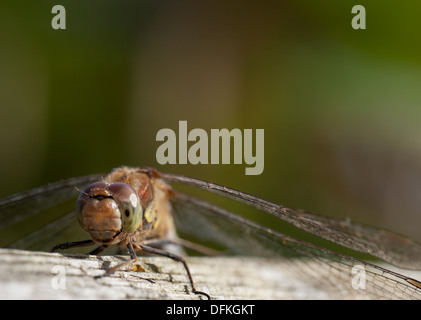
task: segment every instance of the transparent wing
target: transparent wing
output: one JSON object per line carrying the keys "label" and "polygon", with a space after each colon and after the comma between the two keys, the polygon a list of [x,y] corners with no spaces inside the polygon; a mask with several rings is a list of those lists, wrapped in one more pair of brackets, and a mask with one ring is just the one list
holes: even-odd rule
{"label": "transparent wing", "polygon": [[[214,245],[224,252],[229,253],[264,256],[272,258],[283,257],[283,270],[288,276],[320,290],[335,298],[352,298],[421,299],[421,283],[416,280],[378,266],[307,243],[286,236],[202,200],[181,193],[175,192],[172,198],[173,213],[178,233],[183,237],[205,244]],[[364,275],[364,287],[360,286],[358,281],[362,271]]]}
{"label": "transparent wing", "polygon": [[[77,226],[77,220],[75,215],[71,212],[74,208],[75,204],[75,199],[79,193],[78,189],[82,189],[87,185],[102,178],[103,174],[99,174],[67,179],[53,183],[24,192],[7,197],[0,200],[0,246],[36,250],[44,250],[52,248],[48,247],[48,243],[55,242],[54,238],[58,238],[57,244],[66,231],[70,233],[82,228]],[[70,241],[75,237],[71,237],[63,241]]]}
{"label": "transparent wing", "polygon": [[[13,242],[9,243],[8,247],[11,248],[38,251],[50,251],[51,248],[60,243],[90,239],[89,234],[83,230],[77,222],[76,212],[72,209],[71,211],[33,231],[26,234],[20,238]],[[70,249],[65,252],[69,253],[80,253],[82,249],[78,248],[75,250]]]}
{"label": "transparent wing", "polygon": [[216,184],[188,177],[177,175],[161,173],[157,173],[158,177],[162,178],[169,183],[179,183],[201,188],[228,197],[255,207],[286,221],[299,228],[333,242],[354,250],[370,254],[399,267],[410,269],[421,269],[421,245],[409,238],[395,233],[344,219],[334,218],[302,210],[290,208],[268,201],[264,200],[252,195]]}

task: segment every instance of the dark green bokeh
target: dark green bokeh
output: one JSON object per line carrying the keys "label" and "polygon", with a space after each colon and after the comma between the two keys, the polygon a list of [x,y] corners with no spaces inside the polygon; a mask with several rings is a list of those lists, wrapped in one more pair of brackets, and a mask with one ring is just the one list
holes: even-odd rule
{"label": "dark green bokeh", "polygon": [[[390,1],[180,1],[14,1],[0,3],[0,174],[2,178],[0,197],[63,178],[107,171],[119,165],[153,166],[163,171],[180,173],[228,185],[282,204],[380,225],[420,239],[419,230],[421,204],[419,194],[421,183],[419,132],[421,91],[421,44],[419,40],[421,5],[416,1],[407,1],[402,6]],[[244,176],[245,165],[158,165],[154,156],[159,143],[154,140],[160,128],[177,129],[179,120],[187,120],[190,128],[238,128],[265,129],[265,170],[261,176]],[[367,11],[367,30],[351,29],[351,7],[357,4],[364,5]],[[67,30],[51,29],[51,9],[56,3],[66,7]]]}

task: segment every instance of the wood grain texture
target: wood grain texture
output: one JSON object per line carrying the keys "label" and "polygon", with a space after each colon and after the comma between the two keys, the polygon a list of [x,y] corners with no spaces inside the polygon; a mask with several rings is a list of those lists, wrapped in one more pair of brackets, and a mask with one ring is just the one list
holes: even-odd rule
{"label": "wood grain texture", "polygon": [[[0,249],[0,299],[200,299],[204,297],[193,294],[184,269],[181,264],[165,257],[139,257],[137,264],[142,271],[133,271],[133,266],[124,271],[117,271],[110,276],[98,277],[104,274],[104,269],[127,260],[128,256],[97,256],[36,252],[8,249]],[[327,298],[313,289],[305,288],[302,283],[291,281],[283,272],[281,263],[264,259],[240,257],[214,257],[210,258],[188,257],[187,261],[198,290],[208,292],[213,299],[288,299]]]}
{"label": "wood grain texture", "polygon": [[[0,299],[146,299],[150,300],[165,299],[190,300],[205,299],[204,295],[196,295],[192,293],[188,278],[182,264],[165,257],[139,257],[137,264],[104,277],[104,270],[127,260],[129,256],[99,256],[38,252],[10,249],[0,249]],[[186,259],[198,290],[208,293],[212,300],[231,299],[394,299],[399,297],[375,295],[376,291],[351,289],[352,276],[342,272],[338,277],[333,277],[331,273],[326,273],[319,261],[313,260],[297,260],[242,257],[187,257]],[[420,272],[412,272],[415,278],[420,277]]]}

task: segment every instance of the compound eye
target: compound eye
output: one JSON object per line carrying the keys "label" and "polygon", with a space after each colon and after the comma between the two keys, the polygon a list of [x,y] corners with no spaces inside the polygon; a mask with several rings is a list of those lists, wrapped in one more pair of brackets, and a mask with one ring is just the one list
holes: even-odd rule
{"label": "compound eye", "polygon": [[127,233],[133,233],[139,226],[142,220],[143,212],[142,206],[138,196],[134,189],[130,185],[123,183],[111,183],[107,188],[107,190],[118,205],[121,213],[122,225],[123,231]]}
{"label": "compound eye", "polygon": [[122,222],[120,210],[116,201],[111,196],[107,190],[107,185],[103,182],[97,182],[90,185],[80,192],[76,205],[76,210],[78,214],[78,220],[82,228],[86,230],[94,241],[101,243],[112,241],[122,230]]}
{"label": "compound eye", "polygon": [[82,214],[83,209],[86,204],[88,203],[91,198],[103,196],[103,197],[107,197],[109,195],[106,190],[107,185],[103,182],[95,182],[86,187],[79,195],[76,205],[76,210],[78,214]]}

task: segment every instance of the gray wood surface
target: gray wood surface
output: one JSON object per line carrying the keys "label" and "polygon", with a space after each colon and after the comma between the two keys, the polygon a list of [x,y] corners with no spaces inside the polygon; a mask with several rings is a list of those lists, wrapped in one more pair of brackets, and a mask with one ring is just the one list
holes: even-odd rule
{"label": "gray wood surface", "polygon": [[[191,288],[184,269],[181,264],[164,257],[139,257],[138,270],[133,272],[133,266],[124,271],[117,271],[110,276],[98,277],[104,274],[104,269],[127,260],[128,256],[96,256],[38,252],[8,249],[0,249],[0,299],[199,299],[203,297],[191,293]],[[320,293],[309,291],[299,283],[290,281],[282,272],[282,267],[279,263],[264,259],[240,257],[214,257],[210,258],[188,257],[187,260],[198,290],[208,292],[213,299],[298,299],[320,297]]]}
{"label": "gray wood surface", "polygon": [[[127,260],[129,256],[99,256],[38,252],[10,249],[0,249],[0,299],[179,299],[204,299],[204,296],[196,295],[191,292],[191,287],[182,264],[165,257],[140,257],[135,267],[131,266],[104,277],[105,269]],[[398,298],[399,289],[388,296],[377,295],[378,288],[363,290],[355,290],[351,288],[353,274],[341,273],[334,277],[334,268],[328,269],[318,260],[296,260],[241,257],[187,257],[186,259],[198,290],[208,293],[213,300],[222,299],[371,299]],[[402,298],[417,298],[421,294],[408,292]],[[411,275],[420,279],[420,272]]]}

